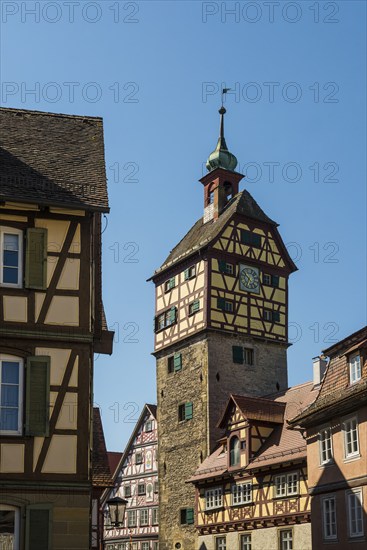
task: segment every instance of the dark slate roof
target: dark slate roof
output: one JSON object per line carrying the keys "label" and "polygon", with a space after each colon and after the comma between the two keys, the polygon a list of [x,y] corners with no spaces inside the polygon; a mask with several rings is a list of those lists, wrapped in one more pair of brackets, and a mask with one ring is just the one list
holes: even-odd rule
{"label": "dark slate roof", "polygon": [[66,206],[70,208],[94,210],[109,212],[106,179],[102,118],[97,117],[77,116],[16,109],[0,108],[0,200],[22,201],[47,205]]}
{"label": "dark slate roof", "polygon": [[240,214],[248,218],[277,226],[278,224],[267,216],[247,190],[244,190],[236,195],[227,205],[217,220],[212,220],[204,224],[201,217],[170,253],[160,268],[155,271],[153,277],[193,253],[206,246],[217,237],[234,214]]}
{"label": "dark slate roof", "polygon": [[93,487],[99,487],[104,488],[113,486],[108,457],[106,447],[100,411],[98,407],[93,407],[93,438],[92,461],[92,483]]}

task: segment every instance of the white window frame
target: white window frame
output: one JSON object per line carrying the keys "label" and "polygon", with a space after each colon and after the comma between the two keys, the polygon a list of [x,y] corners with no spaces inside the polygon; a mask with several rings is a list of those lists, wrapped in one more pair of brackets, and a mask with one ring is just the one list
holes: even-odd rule
{"label": "white window frame", "polygon": [[[333,462],[333,451],[332,432],[330,426],[325,426],[320,429],[319,436],[319,447],[320,461],[320,465],[324,465],[329,464]],[[325,454],[325,459],[324,457]]]}
{"label": "white window frame", "polygon": [[159,521],[159,516],[158,507],[154,507],[156,508],[152,508],[152,525],[158,525]]}
{"label": "white window frame", "polygon": [[215,550],[226,550],[227,546],[226,536],[225,535],[215,536]]}
{"label": "white window frame", "polygon": [[[346,460],[353,458],[357,458],[360,456],[359,447],[358,419],[356,415],[343,419],[342,424],[343,437],[344,445],[344,456]],[[346,429],[350,423],[355,422],[356,426],[355,425],[356,438],[355,443],[352,439],[351,442],[352,444],[356,443],[356,450],[352,450],[351,452],[348,452],[348,434],[353,432],[355,429]]]}
{"label": "white window frame", "polygon": [[[295,496],[299,494],[299,472],[290,472],[288,473],[274,476],[274,498],[281,498]],[[291,489],[296,483],[296,489]]]}
{"label": "white window frame", "polygon": [[145,541],[146,542],[142,542],[141,545],[141,550],[150,550],[150,543]]}
{"label": "white window frame", "polygon": [[[349,367],[350,383],[351,385],[356,383],[361,379],[362,373],[361,357],[359,352],[352,354],[349,358]],[[358,359],[358,361],[355,360]]]}
{"label": "white window frame", "polygon": [[[337,517],[336,504],[336,500],[335,496],[330,495],[324,497],[321,499],[322,507],[322,517],[323,535],[323,539],[326,541],[337,540]],[[333,514],[335,520],[328,523],[326,516],[326,502],[333,503],[333,510],[328,512],[329,514]],[[327,533],[327,528],[328,524],[331,532],[333,533]]]}
{"label": "white window frame", "polygon": [[231,505],[236,506],[242,504],[248,504],[253,502],[252,491],[252,483],[250,482],[243,483],[233,484],[231,490]]}
{"label": "white window frame", "polygon": [[15,550],[19,550],[20,538],[20,509],[11,505],[4,504],[0,504],[0,510],[8,510],[13,511],[15,512],[14,523],[14,542],[13,549]]}
{"label": "white window frame", "polygon": [[[137,525],[137,510],[127,510],[127,527],[129,528],[138,526]],[[131,520],[131,518],[132,517],[135,519]]]}
{"label": "white window frame", "polygon": [[221,487],[214,487],[216,488],[207,489],[205,492],[205,508],[206,510],[210,510],[220,508],[223,506],[223,491]]}
{"label": "white window frame", "polygon": [[153,421],[152,419],[148,419],[145,424],[145,432],[149,433],[153,431]]}
{"label": "white window frame", "polygon": [[[280,550],[288,550],[293,547],[294,542],[293,535],[293,531],[290,527],[290,529],[281,529],[279,532],[279,542]],[[290,542],[291,546],[289,544]],[[288,537],[286,538],[283,537]]]}
{"label": "white window frame", "polygon": [[[145,508],[144,508],[140,510],[139,517],[139,526],[148,526],[149,524],[149,509]],[[143,518],[144,515],[144,520]]]}
{"label": "white window frame", "polygon": [[23,388],[24,384],[24,362],[22,358],[10,355],[4,354],[0,354],[0,389],[1,387],[2,361],[8,361],[15,362],[19,364],[19,376],[18,399],[19,404],[18,409],[18,430],[4,430],[0,429],[0,435],[22,435],[23,431],[23,398],[24,392]]}
{"label": "white window frame", "polygon": [[[348,522],[348,533],[350,538],[355,538],[364,536],[364,521],[363,498],[363,493],[362,488],[357,488],[346,491],[347,506]],[[361,530],[354,530],[352,522],[354,518],[352,518],[352,511],[351,502],[352,498],[357,500],[360,505],[360,518]],[[357,519],[353,521],[358,521]]]}
{"label": "white window frame", "polygon": [[[4,287],[15,288],[23,288],[23,270],[24,272],[23,263],[23,231],[10,227],[3,227],[3,225],[0,229],[0,285]],[[7,283],[3,282],[3,263],[4,241],[4,234],[11,234],[19,236],[19,252],[18,275],[18,279],[17,283]]]}
{"label": "white window frame", "polygon": [[251,533],[240,534],[240,550],[251,550],[252,546],[252,540]]}

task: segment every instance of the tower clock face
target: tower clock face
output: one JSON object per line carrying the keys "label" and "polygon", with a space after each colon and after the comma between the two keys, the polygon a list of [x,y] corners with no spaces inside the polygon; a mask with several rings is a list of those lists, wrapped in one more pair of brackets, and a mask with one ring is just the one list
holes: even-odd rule
{"label": "tower clock face", "polygon": [[260,289],[260,284],[259,269],[251,266],[241,265],[240,268],[240,289],[250,292],[259,293]]}

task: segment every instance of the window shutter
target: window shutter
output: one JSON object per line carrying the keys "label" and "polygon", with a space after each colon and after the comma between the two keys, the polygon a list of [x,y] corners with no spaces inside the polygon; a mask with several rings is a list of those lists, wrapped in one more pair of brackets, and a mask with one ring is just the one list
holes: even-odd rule
{"label": "window shutter", "polygon": [[186,523],[189,524],[193,524],[194,522],[194,509],[192,508],[187,508],[186,511]]}
{"label": "window shutter", "polygon": [[42,289],[46,289],[47,271],[47,230],[42,228],[27,228],[26,249],[25,283],[26,288]]}
{"label": "window shutter", "polygon": [[275,275],[272,275],[271,278],[271,283],[273,287],[278,287],[279,285],[279,276]]}
{"label": "window shutter", "polygon": [[193,312],[195,312],[199,310],[200,308],[200,302],[201,301],[197,300],[195,301],[194,301],[192,306]]}
{"label": "window shutter", "polygon": [[243,347],[239,346],[232,346],[233,361],[234,363],[243,364],[244,358],[244,352]]}
{"label": "window shutter", "polygon": [[157,330],[157,319],[155,316],[153,319],[153,331],[156,332]]}
{"label": "window shutter", "polygon": [[280,320],[280,315],[279,311],[273,311],[272,314],[272,320],[276,322],[279,322]]}
{"label": "window shutter", "polygon": [[225,273],[226,273],[226,261],[224,260],[220,260],[218,261],[219,271]]}
{"label": "window shutter", "polygon": [[249,231],[245,230],[241,230],[241,242],[244,244],[250,245],[251,243],[251,234]]}
{"label": "window shutter", "polygon": [[170,312],[170,325],[176,323],[176,315],[177,311],[176,307],[171,307]]}
{"label": "window shutter", "polygon": [[27,508],[26,519],[26,546],[27,550],[49,550],[51,541],[51,510],[49,507],[38,505],[31,505]]}
{"label": "window shutter", "polygon": [[27,358],[26,381],[26,435],[39,436],[48,436],[49,428],[49,415],[50,371],[50,358],[46,356],[36,356]]}
{"label": "window shutter", "polygon": [[189,279],[189,269],[185,269],[184,274],[184,278],[185,280]]}
{"label": "window shutter", "polygon": [[174,357],[174,369],[176,372],[181,370],[182,368],[182,358],[181,354],[175,354]]}
{"label": "window shutter", "polygon": [[223,310],[225,309],[225,299],[223,298],[217,298],[217,308]]}
{"label": "window shutter", "polygon": [[173,278],[170,278],[169,283],[169,289],[171,289],[175,287],[175,277],[171,277]]}
{"label": "window shutter", "polygon": [[193,417],[193,406],[192,402],[188,402],[186,403],[185,404],[185,420],[192,419]]}

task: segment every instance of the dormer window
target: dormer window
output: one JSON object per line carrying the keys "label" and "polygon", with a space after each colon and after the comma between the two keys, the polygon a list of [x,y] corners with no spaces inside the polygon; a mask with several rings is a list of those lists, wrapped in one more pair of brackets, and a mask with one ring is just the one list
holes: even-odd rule
{"label": "dormer window", "polygon": [[229,461],[229,465],[232,467],[236,466],[240,464],[240,451],[241,447],[239,438],[237,436],[233,436],[230,440],[229,448],[230,450]]}
{"label": "dormer window", "polygon": [[361,379],[361,358],[359,353],[354,353],[356,354],[351,355],[349,359],[350,384],[353,384],[357,382]]}

